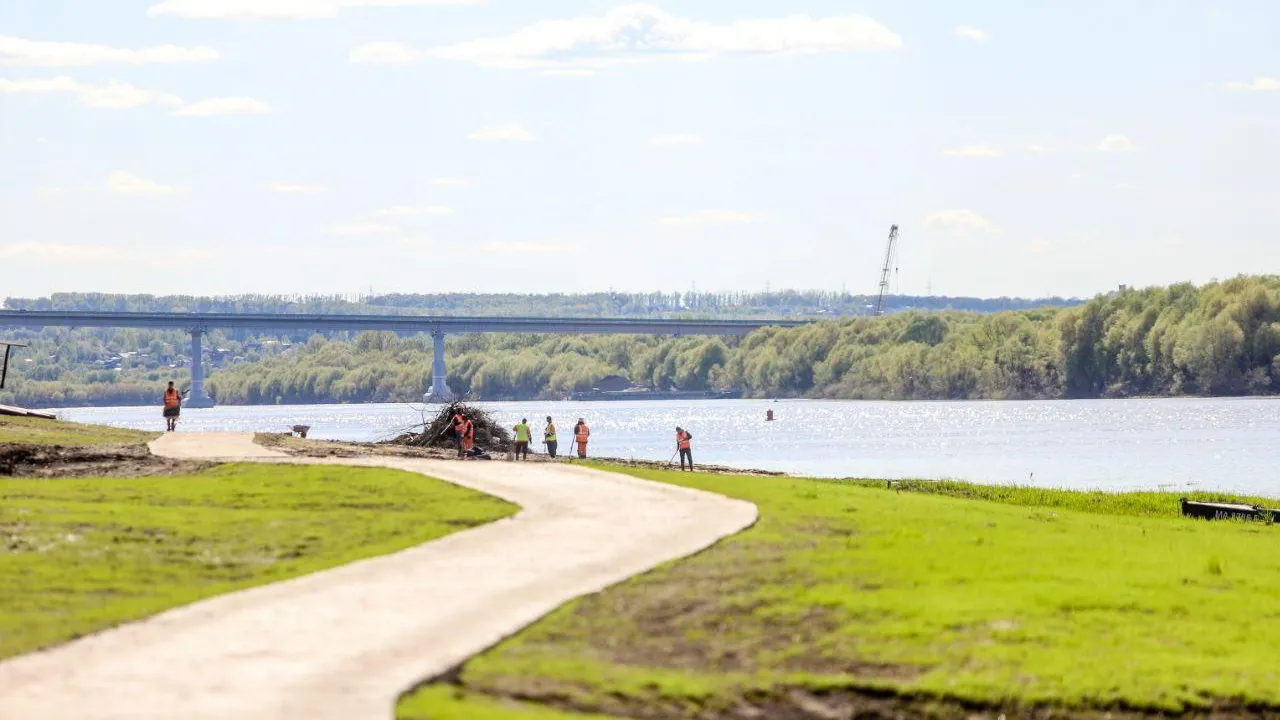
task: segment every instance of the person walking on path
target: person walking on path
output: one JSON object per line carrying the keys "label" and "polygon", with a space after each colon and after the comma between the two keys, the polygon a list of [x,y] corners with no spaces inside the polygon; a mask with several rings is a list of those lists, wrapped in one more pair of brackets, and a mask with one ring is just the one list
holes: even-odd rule
{"label": "person walking on path", "polygon": [[527,460],[529,446],[531,439],[531,431],[527,419],[522,419],[520,423],[514,426],[515,440],[515,458],[518,460]]}
{"label": "person walking on path", "polygon": [[164,392],[163,405],[163,416],[166,420],[166,432],[172,432],[176,431],[176,424],[180,416],[181,398],[179,391],[176,388],[174,382],[170,381],[167,388]]}
{"label": "person walking on path", "polygon": [[687,431],[677,426],[676,431],[676,438],[677,448],[680,456],[681,470],[685,470],[686,457],[688,462],[688,470],[693,472],[694,468],[691,451],[691,445],[692,435]]}
{"label": "person walking on path", "polygon": [[583,418],[579,418],[578,422],[575,428],[575,437],[577,444],[578,457],[581,459],[587,459],[587,447],[590,434],[590,430]]}

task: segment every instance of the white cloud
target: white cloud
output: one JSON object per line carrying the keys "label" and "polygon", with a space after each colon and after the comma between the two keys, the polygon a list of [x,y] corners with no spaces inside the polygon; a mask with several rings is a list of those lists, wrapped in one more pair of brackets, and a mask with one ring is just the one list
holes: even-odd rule
{"label": "white cloud", "polygon": [[83,105],[96,108],[118,109],[131,108],[151,104],[175,105],[182,101],[175,96],[147,90],[112,80],[104,86],[86,85],[66,76],[49,78],[35,78],[19,80],[0,79],[0,94],[36,94],[65,93],[74,94]]}
{"label": "white cloud", "polygon": [[656,136],[649,139],[650,144],[663,147],[694,145],[702,144],[704,140],[701,136],[694,134],[677,134]]}
{"label": "white cloud", "polygon": [[361,236],[395,234],[399,232],[399,228],[395,226],[373,223],[334,224],[328,228],[328,234],[338,236]]}
{"label": "white cloud", "polygon": [[42,261],[73,262],[96,262],[119,255],[119,250],[108,246],[88,244],[66,244],[28,242],[0,245],[0,259],[10,260],[31,259]]}
{"label": "white cloud", "polygon": [[174,16],[189,19],[220,20],[320,19],[335,18],[343,8],[372,8],[482,4],[482,0],[165,0],[151,6],[148,10],[149,17]]}
{"label": "white cloud", "polygon": [[109,174],[107,180],[107,189],[112,193],[120,195],[141,196],[159,196],[173,194],[177,192],[176,188],[145,179],[124,171],[116,171]]}
{"label": "white cloud", "polygon": [[1042,145],[1036,144],[1028,146],[1027,150],[1032,153],[1037,154],[1043,154],[1048,152],[1048,148]]}
{"label": "white cloud", "polygon": [[985,145],[969,145],[944,151],[944,155],[960,157],[1000,157],[1000,152],[995,149]]}
{"label": "white cloud", "polygon": [[428,53],[416,49],[404,43],[380,41],[363,44],[351,50],[348,56],[349,62],[359,64],[405,64],[414,62],[427,57]]}
{"label": "white cloud", "polygon": [[1130,152],[1136,150],[1136,147],[1130,139],[1121,135],[1108,135],[1097,145],[1096,149],[1100,151],[1111,152]]}
{"label": "white cloud", "polygon": [[226,97],[202,100],[185,106],[176,111],[174,115],[190,117],[206,117],[236,115],[264,115],[273,113],[271,107],[262,101],[246,97]]}
{"label": "white cloud", "polygon": [[112,80],[104,87],[86,87],[80,93],[80,101],[88,107],[119,109],[151,104],[158,104],[170,106],[181,104],[181,99],[173,95],[154,92]]}
{"label": "white cloud", "polygon": [[376,210],[373,214],[378,217],[410,217],[431,216],[452,214],[453,211],[451,207],[440,205],[429,205],[424,207],[402,206],[394,206],[383,208]]}
{"label": "white cloud", "polygon": [[519,123],[510,123],[508,124],[492,125],[480,128],[467,136],[470,140],[491,141],[531,141],[537,138]]}
{"label": "white cloud", "polygon": [[131,49],[78,43],[37,41],[0,35],[0,66],[51,67],[78,67],[109,63],[120,63],[133,65],[206,61],[214,60],[219,57],[217,50],[206,47],[189,48],[172,45],[166,45],[140,49]]}
{"label": "white cloud", "polygon": [[442,177],[438,178],[433,178],[431,182],[434,186],[449,187],[467,187],[472,184],[469,179],[459,178],[451,178]]}
{"label": "white cloud", "polygon": [[548,254],[570,252],[576,251],[579,246],[552,241],[541,243],[519,242],[493,242],[481,246],[481,251],[511,254]]}
{"label": "white cloud", "polygon": [[901,46],[901,37],[871,18],[855,15],[817,19],[802,15],[764,19],[747,19],[719,25],[677,16],[645,2],[619,6],[603,15],[539,21],[504,36],[485,38],[443,47],[431,53],[438,58],[471,63],[485,67],[514,69],[523,68],[553,69],[602,67],[614,64],[668,59],[689,60],[724,55],[788,55],[896,49]]}
{"label": "white cloud", "polygon": [[927,215],[924,219],[925,226],[939,226],[958,234],[966,234],[978,232],[989,233],[1000,233],[1000,228],[993,222],[973,211],[965,209],[953,209],[934,212]]}
{"label": "white cloud", "polygon": [[1223,87],[1233,91],[1280,91],[1280,80],[1271,77],[1263,76],[1259,76],[1253,80],[1246,82],[1234,81],[1225,83]]}
{"label": "white cloud", "polygon": [[954,34],[960,37],[979,42],[986,42],[989,38],[989,34],[983,30],[964,25],[958,25],[953,30]]}
{"label": "white cloud", "polygon": [[737,223],[751,223],[765,221],[768,217],[762,214],[731,211],[708,210],[680,216],[672,216],[661,218],[659,224],[667,226],[692,226],[710,224]]}
{"label": "white cloud", "polygon": [[302,194],[323,192],[326,188],[319,186],[302,184],[284,183],[276,183],[271,185],[271,188],[274,192],[288,194]]}

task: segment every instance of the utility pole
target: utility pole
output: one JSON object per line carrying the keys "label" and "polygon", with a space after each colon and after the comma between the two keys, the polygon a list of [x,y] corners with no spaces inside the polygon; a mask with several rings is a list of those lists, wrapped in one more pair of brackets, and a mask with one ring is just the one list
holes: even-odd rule
{"label": "utility pole", "polygon": [[885,298],[889,290],[891,271],[895,270],[895,261],[899,231],[898,227],[895,223],[891,228],[887,244],[884,262],[882,270],[878,296],[873,315],[878,316],[883,315]]}

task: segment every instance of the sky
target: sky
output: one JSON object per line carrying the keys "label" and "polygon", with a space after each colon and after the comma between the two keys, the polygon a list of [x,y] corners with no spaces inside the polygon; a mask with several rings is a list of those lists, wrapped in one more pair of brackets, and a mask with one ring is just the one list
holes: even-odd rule
{"label": "sky", "polygon": [[758,290],[786,288],[875,291],[890,225],[901,227],[894,291],[909,294],[996,296],[1089,296],[1114,289],[1280,271],[1280,5],[1271,0],[1077,0],[1053,3],[1000,0],[669,0],[653,3],[547,0],[0,0],[0,297],[83,291],[165,294]]}

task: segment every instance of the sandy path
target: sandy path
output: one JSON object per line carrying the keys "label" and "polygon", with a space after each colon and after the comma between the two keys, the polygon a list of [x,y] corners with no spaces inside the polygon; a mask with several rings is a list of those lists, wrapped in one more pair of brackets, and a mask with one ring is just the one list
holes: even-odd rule
{"label": "sandy path", "polygon": [[[441,461],[371,457],[330,461],[343,464],[388,467],[418,472],[501,497],[523,506],[517,517],[472,529],[405,551],[271,585],[210,599],[42,652],[0,663],[0,717],[28,720],[267,719],[297,718],[354,720],[391,718],[397,695],[420,680],[441,674],[569,600],[700,550],[754,523],[757,508],[746,502],[562,464]],[[292,458],[254,445],[250,435],[177,433],[155,442],[153,452],[173,458],[218,458],[318,464],[325,461]]]}

